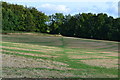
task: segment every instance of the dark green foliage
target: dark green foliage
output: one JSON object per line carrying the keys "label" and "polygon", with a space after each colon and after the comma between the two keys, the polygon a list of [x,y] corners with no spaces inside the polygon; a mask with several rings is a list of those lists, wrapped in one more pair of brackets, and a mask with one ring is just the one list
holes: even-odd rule
{"label": "dark green foliage", "polygon": [[81,14],[77,14],[73,16],[71,16],[69,15],[70,18],[68,20],[67,16],[66,16],[61,28],[61,35],[68,36],[69,36],[84,38],[100,39],[105,40],[111,40],[120,41],[120,18],[114,19],[113,17],[109,16],[107,16],[107,14],[100,13],[96,15],[97,14],[87,13],[83,13]]}
{"label": "dark green foliage", "polygon": [[46,23],[45,23],[47,20],[47,16],[43,13],[38,11],[37,9],[33,8],[28,8],[21,5],[9,4],[5,2],[2,2],[2,9],[3,19],[2,23],[3,21],[3,27],[2,25],[3,30],[12,31],[21,31],[34,32],[32,31],[41,32],[46,32]]}
{"label": "dark green foliage", "polygon": [[64,16],[62,13],[55,13],[57,14],[50,15],[49,18],[50,22],[49,20],[49,33],[54,34],[59,34],[60,32],[60,27],[63,22]]}
{"label": "dark green foliage", "polygon": [[113,23],[113,27],[111,27],[111,34],[110,32],[111,36],[110,34],[110,40],[113,40],[120,41],[120,18],[116,18],[118,19],[114,19]]}
{"label": "dark green foliage", "polygon": [[18,31],[33,32],[37,32],[53,34],[60,34],[64,36],[68,36],[84,38],[98,39],[107,40],[111,40],[120,41],[120,18],[118,18],[114,19],[113,17],[109,16],[106,14],[101,13],[97,14],[87,13],[77,14],[73,16],[69,15],[65,15],[65,16],[61,13],[56,13],[52,15],[48,16],[47,16],[43,13],[39,11],[33,7],[28,8],[21,5],[13,4],[9,4],[5,2],[2,2],[2,12],[3,16],[2,23],[2,29],[5,31]]}

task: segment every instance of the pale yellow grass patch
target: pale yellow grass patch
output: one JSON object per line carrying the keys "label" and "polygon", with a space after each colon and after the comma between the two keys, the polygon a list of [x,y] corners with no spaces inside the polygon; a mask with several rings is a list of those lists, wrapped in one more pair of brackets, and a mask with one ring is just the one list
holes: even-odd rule
{"label": "pale yellow grass patch", "polygon": [[113,53],[111,52],[100,52],[103,53]]}
{"label": "pale yellow grass patch", "polygon": [[113,68],[118,68],[118,64],[117,66],[118,62],[118,59],[96,59],[92,60],[79,60],[85,63],[86,64],[94,66],[100,66],[98,67],[102,66],[100,67]]}
{"label": "pale yellow grass patch", "polygon": [[28,78],[54,78],[52,77],[58,78],[73,77],[79,77],[82,75],[76,75],[72,73],[68,72],[53,71],[51,70],[41,70],[39,69],[35,70],[37,69],[32,69],[28,70],[26,69],[12,68],[3,68],[3,72],[4,70],[3,74],[3,78],[25,78],[23,77]]}
{"label": "pale yellow grass patch", "polygon": [[80,59],[93,58],[107,58],[103,56],[90,55],[69,55],[69,58],[76,59]]}
{"label": "pale yellow grass patch", "polygon": [[44,50],[49,51],[54,51],[52,52],[57,51],[61,51],[61,49],[57,47],[48,46],[38,45],[32,45],[28,44],[16,43],[11,43],[14,44],[16,45],[14,46],[23,47],[34,49],[41,49],[42,51],[46,51]]}
{"label": "pale yellow grass patch", "polygon": [[108,57],[109,56],[114,56],[118,57],[118,53],[114,52],[99,52],[102,53],[106,53]]}
{"label": "pale yellow grass patch", "polygon": [[13,35],[39,35],[36,33],[8,33],[6,34]]}
{"label": "pale yellow grass patch", "polygon": [[1,50],[4,52],[9,52],[14,54],[15,53],[25,55],[35,56],[40,57],[50,57],[48,58],[55,57],[59,57],[57,56],[45,55],[40,54],[28,53],[19,52],[13,51]]}
{"label": "pale yellow grass patch", "polygon": [[93,52],[84,52],[87,53],[95,53]]}
{"label": "pale yellow grass patch", "polygon": [[12,55],[4,54],[2,55],[3,59],[2,62],[3,60],[3,67],[19,68],[46,68],[50,69],[65,70],[69,70],[72,68],[67,68],[68,65],[64,63],[55,61],[52,61],[52,59],[50,60],[37,59],[33,58],[28,58],[20,56]]}
{"label": "pale yellow grass patch", "polygon": [[23,43],[18,43],[6,42],[1,42],[4,43],[8,43],[9,45],[13,45],[17,47],[17,46],[20,47],[24,47],[34,49],[49,49],[57,51],[61,51],[61,48],[50,46],[39,45],[35,45]]}
{"label": "pale yellow grass patch", "polygon": [[12,47],[2,46],[2,48],[12,49],[21,50],[30,51],[43,52],[47,52],[49,51],[39,50],[35,50],[22,48]]}
{"label": "pale yellow grass patch", "polygon": [[76,52],[65,52],[68,53],[78,53]]}

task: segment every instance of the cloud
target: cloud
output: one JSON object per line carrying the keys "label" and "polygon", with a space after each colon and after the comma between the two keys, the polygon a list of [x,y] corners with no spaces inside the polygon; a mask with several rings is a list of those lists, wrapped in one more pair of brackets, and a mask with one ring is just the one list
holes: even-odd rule
{"label": "cloud", "polygon": [[110,2],[108,3],[109,2],[105,3],[109,6],[107,7],[106,11],[109,15],[117,17],[118,15],[118,3],[114,2]]}
{"label": "cloud", "polygon": [[99,7],[98,5],[94,5],[94,4],[90,6],[83,6],[78,8],[77,11],[77,12],[82,13],[102,13],[104,11],[103,7]]}
{"label": "cloud", "polygon": [[[116,17],[118,16],[118,1],[120,0],[2,0],[4,1],[11,2],[9,3],[14,3],[23,4],[29,6],[33,6],[37,8],[38,10],[43,12],[47,14],[48,15],[56,13],[60,13],[69,14],[69,13],[75,15],[73,14],[82,13],[87,13],[91,12],[92,13],[107,13],[109,15]],[[120,7],[119,9],[119,16],[120,14]],[[60,5],[62,3],[65,5]]]}
{"label": "cloud", "polygon": [[42,5],[38,7],[38,9],[44,12],[49,14],[58,13],[62,13],[66,14],[70,13],[71,9],[70,11],[70,7],[69,9],[68,7],[64,5],[60,5],[50,4],[42,4]]}
{"label": "cloud", "polygon": [[119,0],[118,7],[118,15],[120,18],[120,2]]}
{"label": "cloud", "polygon": [[[96,4],[95,4],[88,6],[83,6],[76,10],[79,12],[82,13],[105,13],[109,15],[109,16],[118,17],[118,3],[116,2],[108,2],[102,3],[103,2]],[[120,15],[120,14],[119,13],[119,15]]]}

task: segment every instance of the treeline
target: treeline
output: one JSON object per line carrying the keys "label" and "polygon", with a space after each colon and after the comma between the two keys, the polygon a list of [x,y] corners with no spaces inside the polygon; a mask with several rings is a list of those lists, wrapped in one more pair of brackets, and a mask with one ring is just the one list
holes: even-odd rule
{"label": "treeline", "polygon": [[73,37],[86,38],[96,39],[109,40],[120,41],[120,18],[116,18],[115,20],[112,16],[109,16],[106,14],[101,13],[97,14],[87,13],[77,14],[73,16],[69,15],[64,15],[61,13],[57,13],[48,16],[41,12],[36,9],[37,8],[31,7],[25,7],[21,5],[14,4],[10,4],[5,2],[2,2],[2,9],[3,19],[2,24],[3,22],[2,29],[5,31],[18,31],[33,32],[37,32],[53,34],[60,34],[64,36],[69,36]]}
{"label": "treeline", "polygon": [[33,7],[28,8],[21,5],[13,4],[9,4],[5,2],[2,2],[2,14],[3,14],[2,18],[3,16],[2,21],[3,19],[2,24],[3,24],[2,28],[3,30],[14,31],[22,31],[33,32],[31,31],[40,32],[46,32],[47,28],[47,24],[44,23],[48,20],[48,16],[47,16],[43,13],[38,11],[38,10]]}

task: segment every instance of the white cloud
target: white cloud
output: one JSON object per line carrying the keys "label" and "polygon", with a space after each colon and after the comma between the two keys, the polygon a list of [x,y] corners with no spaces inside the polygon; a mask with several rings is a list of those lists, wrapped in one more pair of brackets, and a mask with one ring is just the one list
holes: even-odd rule
{"label": "white cloud", "polygon": [[109,6],[106,8],[106,11],[109,15],[117,17],[118,15],[118,3],[114,2],[105,3]]}
{"label": "white cloud", "polygon": [[[90,6],[83,6],[76,10],[79,11],[80,13],[84,13],[82,12],[87,13],[105,13],[109,15],[109,16],[118,17],[118,3],[116,2],[105,2],[107,3],[102,3],[94,4]],[[77,11],[77,13],[78,13],[78,12]]]}
{"label": "white cloud", "polygon": [[57,13],[57,12],[60,13],[65,13],[66,14],[70,12],[70,9],[64,5],[60,5],[50,4],[44,4],[38,7],[38,9],[42,10],[44,12],[46,12],[50,14]]}
{"label": "white cloud", "polygon": [[120,3],[119,1],[118,8],[118,15],[120,18]]}
{"label": "white cloud", "polygon": [[[50,14],[57,13],[57,12],[59,13],[70,14],[68,13],[72,14],[76,14],[80,12],[81,14],[82,12],[89,13],[87,12],[96,13],[107,13],[109,15],[114,16],[118,16],[118,1],[120,0],[2,0],[4,1],[11,2],[9,3],[14,3],[23,4],[29,6],[33,6],[37,8],[39,10],[49,15]],[[60,5],[62,2],[65,5]],[[120,7],[119,9],[119,16],[120,14]],[[45,4],[45,3],[49,3],[50,4]],[[58,3],[59,5],[57,5]],[[41,5],[42,4],[44,5]]]}

